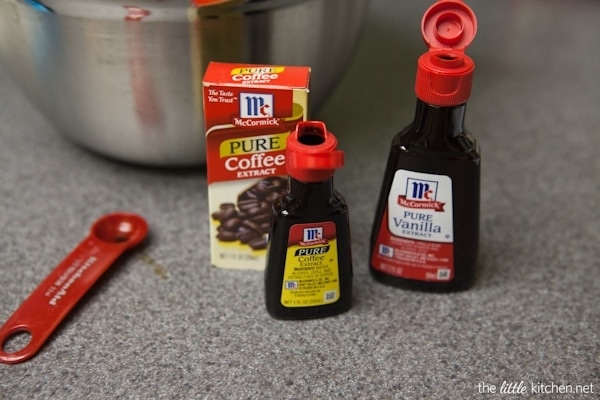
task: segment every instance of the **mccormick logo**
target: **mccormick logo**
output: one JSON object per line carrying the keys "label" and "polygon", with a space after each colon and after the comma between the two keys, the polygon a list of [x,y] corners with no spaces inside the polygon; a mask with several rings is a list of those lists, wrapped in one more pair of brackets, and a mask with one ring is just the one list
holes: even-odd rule
{"label": "mccormick logo", "polygon": [[438,182],[433,181],[429,181],[419,180],[411,178],[407,178],[406,199],[410,200],[425,201],[433,201],[436,199]]}
{"label": "mccormick logo", "polygon": [[[301,246],[313,246],[319,244],[328,244],[328,240],[324,238],[323,227],[311,227],[309,228],[303,228],[303,239],[297,243]],[[307,255],[303,252],[311,250],[310,249],[306,250],[302,249],[298,251],[300,255]],[[330,246],[324,246],[328,249]]]}
{"label": "mccormick logo", "polygon": [[235,126],[246,127],[276,127],[280,125],[280,122],[278,118],[274,118],[274,102],[272,94],[252,93],[240,93],[240,101],[239,118],[235,117],[233,118]]}
{"label": "mccormick logo", "polygon": [[321,227],[313,227],[309,228],[305,228],[303,231],[303,242],[308,243],[320,241],[323,239],[323,228]]}
{"label": "mccormick logo", "polygon": [[294,290],[298,289],[298,281],[285,281],[285,289],[288,290]]}
{"label": "mccormick logo", "polygon": [[244,93],[240,93],[240,118],[266,118],[273,117],[273,94]]}
{"label": "mccormick logo", "polygon": [[445,204],[436,200],[437,194],[438,182],[434,181],[419,180],[412,178],[407,178],[406,193],[407,194],[398,196],[398,204],[404,207],[419,209],[431,209],[435,211],[442,212]]}

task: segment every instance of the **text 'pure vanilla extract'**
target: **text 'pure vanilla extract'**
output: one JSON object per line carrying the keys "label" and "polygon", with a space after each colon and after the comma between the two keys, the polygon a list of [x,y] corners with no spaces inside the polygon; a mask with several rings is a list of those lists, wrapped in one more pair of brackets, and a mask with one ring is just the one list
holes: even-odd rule
{"label": "text 'pure vanilla extract'", "polygon": [[273,217],[267,252],[267,264],[265,274],[265,292],[266,308],[272,317],[280,319],[301,319],[325,317],[341,313],[350,308],[352,292],[352,267],[348,209],[344,199],[333,187],[333,177],[335,170],[343,166],[343,152],[336,149],[337,140],[326,128],[324,123],[317,121],[299,122],[295,131],[288,138],[287,144],[286,163],[289,185],[273,206]]}
{"label": "text 'pure vanilla extract'", "polygon": [[426,11],[422,23],[422,34],[430,50],[418,59],[415,89],[417,100],[414,121],[394,137],[385,173],[372,232],[370,252],[370,270],[375,279],[390,285],[411,289],[438,291],[466,290],[475,282],[479,241],[480,156],[476,140],[464,126],[466,104],[471,92],[474,63],[464,52],[476,34],[476,19],[472,10],[463,1],[438,1]]}

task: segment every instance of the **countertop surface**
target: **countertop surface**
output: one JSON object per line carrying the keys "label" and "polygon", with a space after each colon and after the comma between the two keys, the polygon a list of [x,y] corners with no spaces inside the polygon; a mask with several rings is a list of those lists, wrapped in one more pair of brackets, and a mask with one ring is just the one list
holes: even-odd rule
{"label": "countertop surface", "polygon": [[[547,398],[543,392],[554,391],[554,398],[596,398],[600,392],[600,50],[600,3],[593,1],[532,1],[471,2],[479,21],[478,36],[467,52],[478,64],[466,122],[482,147],[480,276],[472,290],[448,295],[399,290],[373,281],[368,271],[368,242],[391,138],[412,119],[415,104],[413,88],[416,59],[425,49],[420,36],[420,18],[427,5],[420,1],[373,0],[358,48],[340,84],[313,118],[325,121],[346,152],[347,166],[336,174],[336,187],[346,198],[350,210],[354,272],[353,308],[335,317],[304,321],[272,320],[264,309],[262,272],[219,270],[209,266],[206,174],[203,169],[155,169],[127,165],[94,155],[63,138],[31,105],[0,69],[0,322],[4,322],[60,260],[86,235],[90,224],[103,213],[124,209],[142,214],[151,225],[147,243],[120,259],[67,317],[34,358],[16,365],[0,364],[0,399],[70,398],[198,398],[205,399],[260,398],[314,399],[319,398],[501,398],[501,384],[521,383],[525,391],[509,397]],[[588,394],[560,394],[570,387]]]}

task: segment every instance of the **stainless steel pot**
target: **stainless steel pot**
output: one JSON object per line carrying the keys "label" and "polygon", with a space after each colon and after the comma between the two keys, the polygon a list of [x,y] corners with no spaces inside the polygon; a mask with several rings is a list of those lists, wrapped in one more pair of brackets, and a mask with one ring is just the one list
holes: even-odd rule
{"label": "stainless steel pot", "polygon": [[0,60],[5,70],[17,83],[27,96],[59,131],[83,146],[110,157],[133,163],[160,166],[190,166],[204,164],[205,156],[200,92],[202,73],[210,60],[240,62],[312,66],[311,109],[318,107],[335,85],[351,55],[369,0],[234,0],[206,1],[207,5],[191,8],[189,0],[134,0],[130,2],[110,0],[0,0]]}

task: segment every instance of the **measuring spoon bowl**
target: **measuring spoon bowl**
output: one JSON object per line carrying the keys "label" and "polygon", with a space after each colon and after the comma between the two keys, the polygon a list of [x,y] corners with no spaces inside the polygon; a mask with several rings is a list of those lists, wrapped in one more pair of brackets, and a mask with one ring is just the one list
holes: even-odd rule
{"label": "measuring spoon bowl", "polygon": [[92,225],[91,232],[97,239],[109,243],[127,243],[130,248],[139,244],[146,236],[148,229],[146,221],[141,217],[135,214],[120,212],[106,215],[98,220]]}

